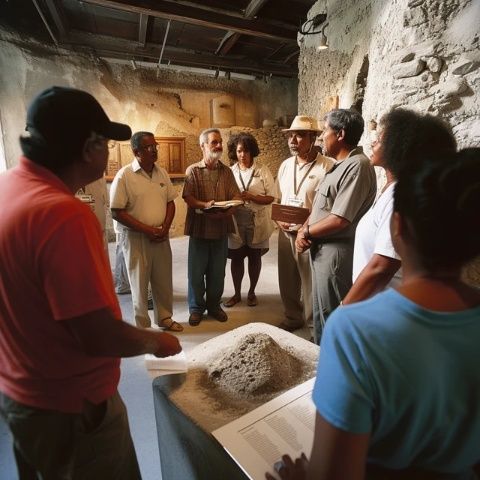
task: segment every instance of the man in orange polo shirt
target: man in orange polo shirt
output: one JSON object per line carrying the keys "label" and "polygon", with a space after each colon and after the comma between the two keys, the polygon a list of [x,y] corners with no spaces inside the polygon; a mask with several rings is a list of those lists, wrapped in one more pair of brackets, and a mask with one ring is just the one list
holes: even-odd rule
{"label": "man in orange polo shirt", "polygon": [[109,140],[127,140],[131,134],[129,126],[111,122],[97,101],[88,92],[53,86],[35,98],[27,113],[28,136],[20,138],[23,153],[19,165],[0,176],[0,271],[0,410],[14,437],[14,449],[21,478],[34,478],[37,473],[43,478],[92,478],[140,479],[140,473],[130,434],[125,407],[117,391],[120,374],[120,358],[148,353],[163,357],[178,353],[181,348],[176,338],[162,332],[138,329],[122,321],[99,224],[91,209],[73,196],[78,189],[102,176],[106,166]]}

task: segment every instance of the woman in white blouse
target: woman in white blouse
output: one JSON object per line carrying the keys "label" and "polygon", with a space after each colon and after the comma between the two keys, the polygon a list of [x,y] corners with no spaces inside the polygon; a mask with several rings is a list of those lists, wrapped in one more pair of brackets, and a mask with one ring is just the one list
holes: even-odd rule
{"label": "woman in white blouse", "polygon": [[231,307],[241,301],[241,285],[245,270],[244,259],[248,257],[248,271],[250,279],[250,285],[247,296],[247,306],[257,306],[257,299],[255,292],[261,269],[261,256],[269,250],[269,238],[274,228],[271,218],[271,204],[274,199],[274,182],[273,177],[268,167],[257,162],[254,158],[260,153],[256,139],[250,133],[240,133],[232,136],[228,142],[228,155],[233,164],[231,168],[245,203],[237,209],[234,215],[235,233],[229,235],[228,247],[229,251],[228,256],[231,260],[231,270],[235,292],[231,298],[223,303],[225,307]]}
{"label": "woman in white blouse", "polygon": [[364,300],[389,287],[397,287],[401,281],[401,261],[393,246],[390,231],[390,224],[393,207],[393,197],[396,180],[403,171],[416,171],[425,157],[442,159],[445,151],[454,152],[456,147],[455,140],[448,125],[432,115],[423,115],[410,110],[400,108],[392,110],[380,119],[377,140],[372,143],[372,152],[371,161],[374,166],[384,167],[387,181],[371,208],[360,221],[356,230],[353,263],[353,285],[343,300],[344,305]]}

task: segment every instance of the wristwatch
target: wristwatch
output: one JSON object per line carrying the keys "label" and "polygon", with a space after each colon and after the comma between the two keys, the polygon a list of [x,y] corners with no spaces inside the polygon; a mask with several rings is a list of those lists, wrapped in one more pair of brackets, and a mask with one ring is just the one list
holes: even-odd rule
{"label": "wristwatch", "polygon": [[309,225],[307,224],[304,229],[303,232],[303,238],[306,240],[310,240],[311,238],[310,232],[309,229]]}

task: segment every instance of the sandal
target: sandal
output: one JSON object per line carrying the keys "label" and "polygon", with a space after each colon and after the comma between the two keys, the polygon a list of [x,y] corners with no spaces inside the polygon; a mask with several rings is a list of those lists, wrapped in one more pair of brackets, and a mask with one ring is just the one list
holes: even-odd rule
{"label": "sandal", "polygon": [[249,294],[247,298],[247,305],[250,306],[256,306],[258,303],[257,298],[255,294]]}
{"label": "sandal", "polygon": [[177,322],[170,318],[166,318],[161,321],[159,326],[165,330],[168,331],[176,332],[180,332],[184,330],[183,326]]}
{"label": "sandal", "polygon": [[224,302],[223,303],[224,306],[228,308],[232,307],[241,301],[241,297],[234,295],[228,301]]}

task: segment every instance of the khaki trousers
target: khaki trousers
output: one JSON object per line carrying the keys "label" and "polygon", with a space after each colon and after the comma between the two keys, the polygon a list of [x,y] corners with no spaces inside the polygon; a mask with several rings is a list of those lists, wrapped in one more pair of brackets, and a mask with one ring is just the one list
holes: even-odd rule
{"label": "khaki trousers", "polygon": [[314,339],[316,344],[320,345],[322,334],[327,320],[330,314],[339,306],[342,299],[346,296],[352,285],[353,255],[353,243],[345,242],[318,244],[313,243],[310,251],[312,266],[313,292],[313,305]]}
{"label": "khaki trousers", "polygon": [[128,273],[132,296],[133,310],[135,322],[138,327],[147,328],[151,326],[151,322],[148,312],[148,285],[151,285],[154,310],[154,323],[160,325],[162,320],[172,317],[173,303],[172,264],[172,255],[169,239],[162,242],[152,242],[142,233],[131,231],[126,231],[121,234],[121,241]]}
{"label": "khaki trousers", "polygon": [[278,243],[278,269],[279,287],[285,313],[285,324],[293,328],[301,328],[306,322],[307,326],[312,327],[313,323],[311,266],[308,251],[300,254],[296,252],[295,245],[296,235],[287,234],[280,229]]}

